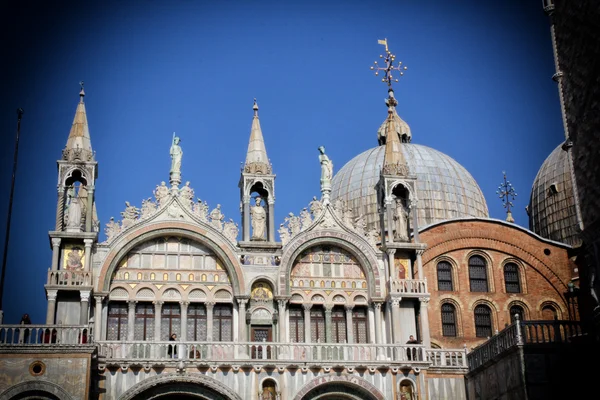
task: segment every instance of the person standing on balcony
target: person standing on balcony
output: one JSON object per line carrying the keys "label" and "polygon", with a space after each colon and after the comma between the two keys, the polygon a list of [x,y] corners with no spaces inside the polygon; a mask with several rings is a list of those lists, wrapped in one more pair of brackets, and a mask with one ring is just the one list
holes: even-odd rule
{"label": "person standing on balcony", "polygon": [[[169,344],[168,349],[168,353],[169,357],[174,358],[178,357],[177,356],[177,345],[173,344],[174,345]],[[169,341],[177,341],[177,335],[174,333],[173,332],[169,338]]]}
{"label": "person standing on balcony", "polygon": [[[31,320],[28,314],[26,312],[22,317],[20,323],[22,325],[27,325],[31,324]],[[29,339],[30,330],[28,329],[23,329],[22,338],[22,343],[27,343]]]}
{"label": "person standing on balcony", "polygon": [[[407,354],[408,360],[416,360],[417,358],[417,353],[416,348],[407,348]],[[419,344],[419,342],[415,339],[414,335],[409,335],[409,339],[406,343],[406,344],[411,345]]]}

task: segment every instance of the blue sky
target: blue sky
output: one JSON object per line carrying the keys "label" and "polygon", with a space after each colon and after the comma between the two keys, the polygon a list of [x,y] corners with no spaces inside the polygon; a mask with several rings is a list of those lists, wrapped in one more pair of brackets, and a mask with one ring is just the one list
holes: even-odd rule
{"label": "blue sky", "polygon": [[276,174],[276,217],[279,224],[288,212],[298,213],[319,191],[318,146],[324,145],[337,170],[356,155],[377,145],[377,129],[386,117],[386,87],[368,69],[384,50],[376,41],[387,37],[391,49],[409,70],[395,87],[399,114],[411,126],[414,143],[430,146],[451,156],[470,172],[483,190],[492,218],[505,218],[504,210],[495,193],[505,169],[518,194],[513,212],[517,224],[527,227],[526,205],[533,180],[544,159],[564,139],[557,88],[551,77],[554,71],[549,25],[540,1],[285,1],[146,1],[65,2],[34,7],[31,1],[11,5],[19,10],[2,12],[2,50],[8,63],[1,78],[0,123],[4,144],[0,149],[0,240],[4,243],[16,125],[16,107],[24,108],[4,296],[5,321],[17,323],[22,313],[29,312],[35,324],[45,322],[46,299],[43,287],[51,261],[48,233],[55,225],[57,161],[66,142],[78,100],[79,80],[85,80],[86,102],[92,142],[99,165],[96,200],[102,227],[112,215],[118,220],[127,200],[138,206],[162,180],[168,181],[170,140],[174,131],[183,139],[183,182],[189,180],[197,195],[213,208],[219,202],[226,217],[240,222],[238,179],[248,144],[253,100],[256,96],[267,150]]}

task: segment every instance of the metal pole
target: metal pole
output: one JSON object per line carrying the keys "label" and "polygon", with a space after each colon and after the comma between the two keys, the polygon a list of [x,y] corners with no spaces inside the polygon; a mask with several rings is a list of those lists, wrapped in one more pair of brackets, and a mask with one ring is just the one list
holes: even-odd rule
{"label": "metal pole", "polygon": [[18,152],[19,137],[20,131],[21,119],[24,112],[22,108],[18,108],[17,111],[18,120],[14,155],[13,170],[12,174],[11,187],[7,219],[5,240],[2,264],[2,269],[0,277],[0,322],[1,324],[2,310],[3,308],[2,303],[4,291],[4,286],[6,267],[8,249],[10,229],[14,191],[14,186],[16,173]]}

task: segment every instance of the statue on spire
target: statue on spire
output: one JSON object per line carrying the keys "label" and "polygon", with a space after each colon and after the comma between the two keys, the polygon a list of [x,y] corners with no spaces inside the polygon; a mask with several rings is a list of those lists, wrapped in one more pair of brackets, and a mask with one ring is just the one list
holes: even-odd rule
{"label": "statue on spire", "polygon": [[333,163],[325,153],[325,149],[324,146],[320,146],[318,149],[320,153],[319,159],[321,166],[321,181],[320,179],[321,187],[322,199],[323,205],[329,204],[329,198],[331,191],[331,181],[333,177]]}
{"label": "statue on spire", "polygon": [[172,161],[170,172],[170,182],[172,187],[178,186],[181,182],[181,164],[183,152],[179,144],[181,140],[178,136],[175,135],[175,132],[173,132],[172,144],[170,150],[170,154]]}

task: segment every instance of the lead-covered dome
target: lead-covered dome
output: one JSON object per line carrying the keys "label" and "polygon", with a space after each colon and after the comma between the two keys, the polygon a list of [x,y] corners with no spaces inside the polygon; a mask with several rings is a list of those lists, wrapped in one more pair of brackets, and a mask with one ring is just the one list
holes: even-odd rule
{"label": "lead-covered dome", "polygon": [[[401,148],[411,173],[417,176],[418,214],[418,223],[420,227],[445,220],[462,217],[489,217],[488,210],[483,193],[470,173],[451,157],[427,146],[410,143],[402,143]],[[332,201],[339,199],[347,202],[356,215],[362,212],[365,216],[369,229],[378,227],[377,197],[375,187],[379,180],[386,146],[378,146],[360,154],[344,165],[332,180]]]}
{"label": "lead-covered dome", "polygon": [[528,209],[530,230],[545,238],[573,245],[579,244],[575,203],[567,152],[563,148],[562,144],[555,148],[543,163],[536,176],[533,184]]}

